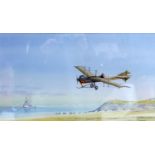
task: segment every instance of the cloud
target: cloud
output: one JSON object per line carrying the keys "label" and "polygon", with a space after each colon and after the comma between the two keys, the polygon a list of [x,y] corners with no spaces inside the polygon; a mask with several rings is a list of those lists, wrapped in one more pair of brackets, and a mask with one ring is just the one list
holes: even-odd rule
{"label": "cloud", "polygon": [[8,66],[4,68],[4,69],[0,71],[0,85],[4,85],[6,87],[0,87],[0,91],[2,91],[6,94],[9,94],[13,92],[14,86],[14,77],[15,73],[14,75],[14,69],[10,66],[8,64]]}
{"label": "cloud", "polygon": [[68,40],[72,41],[71,40],[75,42],[73,43],[77,46],[79,47],[77,48],[80,48],[84,50],[88,49],[89,46],[88,43],[87,35],[85,34],[80,33],[77,33],[73,34],[64,34],[60,35],[61,41],[64,42],[64,40]]}
{"label": "cloud", "polygon": [[98,56],[102,56],[107,59],[111,60],[114,59],[121,59],[126,58],[127,54],[126,56],[126,53],[121,50],[118,44],[114,43],[99,43],[94,46],[95,55]]}
{"label": "cloud", "polygon": [[48,50],[50,48],[57,43],[57,40],[53,38],[49,38],[51,39],[47,39],[41,46],[41,50],[44,51]]}
{"label": "cloud", "polygon": [[131,87],[130,88],[114,89],[107,89],[105,92],[104,97],[107,99],[120,99],[134,101],[132,100],[137,100],[146,99],[155,98],[155,78],[152,76],[140,76],[142,77],[137,77],[132,83],[128,82],[125,84],[123,85],[127,85]]}
{"label": "cloud", "polygon": [[65,63],[65,66],[73,66],[76,64],[83,62],[85,62],[85,58],[89,57],[87,55],[88,43],[86,35],[82,34],[58,34],[60,35],[53,36],[50,38],[44,41],[40,47],[40,51],[42,55],[42,60],[44,64],[52,63],[56,65],[57,65],[58,61],[55,60],[59,60],[59,62],[63,62],[58,64],[60,67],[60,65]]}
{"label": "cloud", "polygon": [[30,46],[29,42],[26,46],[26,54],[28,55],[30,50]]}
{"label": "cloud", "polygon": [[87,38],[85,34],[60,34],[56,36],[52,36],[54,37],[48,39],[42,44],[40,48],[42,51],[43,52],[47,52],[52,49],[57,50],[60,52],[62,52],[62,48],[64,53],[65,51],[72,52],[73,52],[73,49],[77,48],[82,50],[86,50],[88,47],[88,43]]}
{"label": "cloud", "polygon": [[142,99],[155,98],[155,78],[152,76],[144,76],[137,78],[137,80],[135,82],[136,89],[137,95],[138,98]]}

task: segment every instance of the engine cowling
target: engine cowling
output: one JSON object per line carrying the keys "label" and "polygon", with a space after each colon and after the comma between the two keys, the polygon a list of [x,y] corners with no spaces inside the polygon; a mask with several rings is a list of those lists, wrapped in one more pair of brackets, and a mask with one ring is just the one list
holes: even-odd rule
{"label": "engine cowling", "polygon": [[105,76],[103,72],[100,76],[102,78],[106,77]]}

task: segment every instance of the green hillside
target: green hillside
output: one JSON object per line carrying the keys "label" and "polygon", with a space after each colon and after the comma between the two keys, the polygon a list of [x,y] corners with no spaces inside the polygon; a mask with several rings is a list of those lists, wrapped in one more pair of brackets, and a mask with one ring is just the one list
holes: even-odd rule
{"label": "green hillside", "polygon": [[120,100],[109,100],[111,101],[106,101],[113,104],[125,104],[130,102],[134,102],[132,101]]}
{"label": "green hillside", "polygon": [[141,100],[136,102],[136,103],[143,104],[155,104],[155,99],[149,99],[147,100]]}
{"label": "green hillside", "polygon": [[116,104],[124,104],[129,103],[142,104],[155,104],[155,99],[148,99],[146,100],[142,100],[134,101],[120,100],[114,100],[108,101],[109,103]]}

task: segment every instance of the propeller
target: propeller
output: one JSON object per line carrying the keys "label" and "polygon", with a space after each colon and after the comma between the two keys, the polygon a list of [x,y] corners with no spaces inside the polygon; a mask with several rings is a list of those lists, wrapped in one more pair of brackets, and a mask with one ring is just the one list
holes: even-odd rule
{"label": "propeller", "polygon": [[97,76],[97,70],[95,70],[95,76]]}
{"label": "propeller", "polygon": [[91,71],[91,69],[92,68],[88,67],[88,70]]}
{"label": "propeller", "polygon": [[80,78],[76,77],[77,85],[79,83],[79,79]]}
{"label": "propeller", "polygon": [[[109,77],[107,74],[108,83],[109,82]],[[107,87],[109,87],[109,83],[107,85]]]}

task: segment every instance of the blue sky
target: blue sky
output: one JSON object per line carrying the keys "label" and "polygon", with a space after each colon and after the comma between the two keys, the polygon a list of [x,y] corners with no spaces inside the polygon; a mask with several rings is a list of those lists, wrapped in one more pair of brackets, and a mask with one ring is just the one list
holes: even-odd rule
{"label": "blue sky", "polygon": [[49,73],[51,69],[53,73],[60,74],[72,68],[69,64],[75,65],[76,64],[80,64],[92,67],[97,67],[106,66],[102,69],[111,73],[116,72],[128,67],[130,69],[136,72],[137,75],[145,75],[146,73],[150,75],[154,74],[154,65],[152,65],[154,62],[155,38],[155,34],[0,34],[0,60],[1,58],[0,67],[2,68],[8,65],[12,66],[17,73],[29,73],[33,72],[38,73]]}
{"label": "blue sky", "polygon": [[[155,34],[0,34],[0,80],[1,92],[6,91],[13,93],[25,91],[29,91],[32,93],[38,93],[51,94],[55,97],[67,96],[68,98],[73,97],[83,99],[87,94],[91,101],[92,99],[92,95],[95,94],[94,101],[99,98],[99,100],[114,99],[118,97],[120,98],[124,98],[124,94],[132,94],[130,99],[149,98],[155,97],[154,88],[155,78],[155,64],[154,60],[155,56]],[[127,69],[134,75],[128,83],[134,87],[132,90],[119,90],[115,88],[104,88],[100,87],[100,90],[94,94],[94,90],[77,90],[75,79],[80,73],[74,69],[73,65],[83,65],[92,69],[97,69],[99,74],[103,72],[108,75],[115,75]]]}

